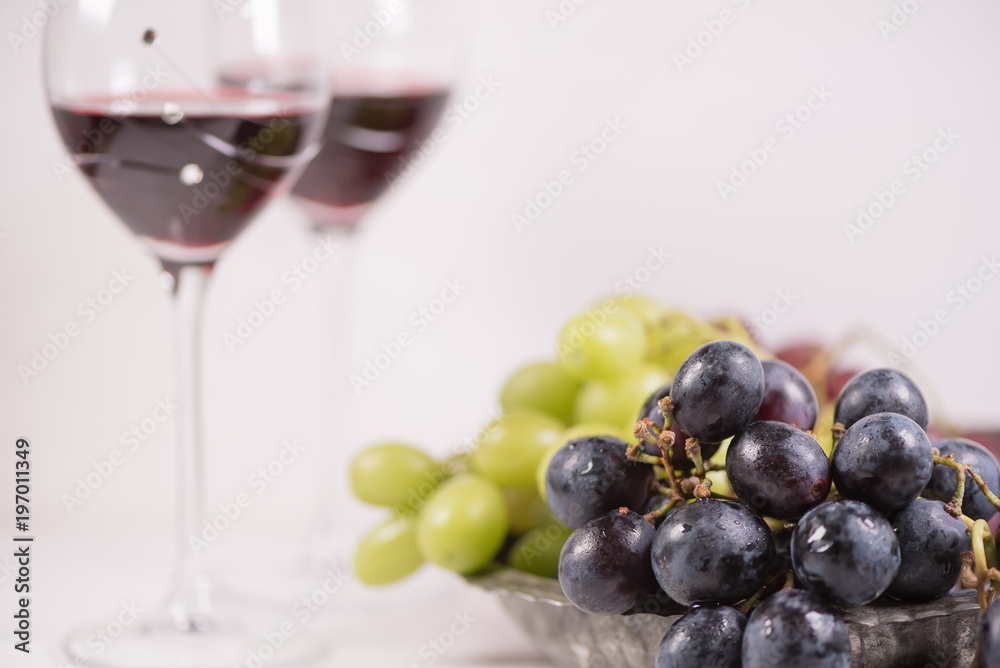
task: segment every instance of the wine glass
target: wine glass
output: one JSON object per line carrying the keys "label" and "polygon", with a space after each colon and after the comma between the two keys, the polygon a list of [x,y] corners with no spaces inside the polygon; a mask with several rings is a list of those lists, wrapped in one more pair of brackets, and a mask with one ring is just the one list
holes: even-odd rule
{"label": "wine glass", "polygon": [[[315,234],[331,238],[339,245],[337,258],[319,288],[320,312],[326,315],[324,338],[339,344],[325,347],[328,358],[317,368],[347,370],[349,362],[343,352],[351,349],[350,335],[343,323],[352,323],[358,225],[379,197],[399,184],[417,167],[423,154],[432,154],[448,137],[448,126],[437,127],[441,119],[450,115],[447,102],[459,74],[467,7],[461,0],[340,0],[336,5],[335,38],[329,43],[333,96],[322,147],[291,191],[295,201],[306,211]],[[344,485],[323,485],[327,499],[319,505],[314,550],[319,570],[344,557],[346,543],[336,525],[335,509],[347,502]],[[328,410],[328,443],[349,443],[349,411],[345,408],[356,396],[346,373],[338,374],[342,379],[328,405],[340,407],[337,415]],[[324,451],[329,460],[322,468],[323,476],[345,481],[343,448],[331,447]]]}
{"label": "wine glass", "polygon": [[318,229],[355,226],[373,204],[408,167],[408,161],[435,128],[444,110],[458,69],[459,37],[463,9],[459,0],[343,0],[337,5],[336,38],[331,41],[334,97],[326,127],[323,146],[293,189],[293,194]]}
{"label": "wine glass", "polygon": [[[270,629],[252,615],[226,611],[214,604],[210,584],[190,538],[201,534],[205,503],[200,396],[201,301],[215,261],[267,202],[285,192],[318,149],[329,100],[329,60],[324,52],[326,40],[316,0],[69,0],[49,22],[44,40],[44,71],[48,97],[57,129],[82,173],[107,204],[161,262],[176,310],[177,478],[178,530],[174,577],[165,607],[149,614],[112,643],[94,649],[92,629],[84,627],[66,640],[64,650],[77,665],[140,668],[230,667],[245,659]],[[319,652],[318,646],[305,641],[275,650],[268,666],[298,664]],[[241,86],[228,73],[254,69],[253,80]],[[296,86],[288,87],[289,72],[294,72]]]}

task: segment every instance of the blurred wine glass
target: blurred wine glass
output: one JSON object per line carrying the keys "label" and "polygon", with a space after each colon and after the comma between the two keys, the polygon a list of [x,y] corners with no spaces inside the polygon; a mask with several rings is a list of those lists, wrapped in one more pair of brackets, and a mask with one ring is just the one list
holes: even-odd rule
{"label": "blurred wine glass", "polygon": [[[206,518],[200,392],[201,322],[204,291],[215,262],[266,203],[287,191],[317,150],[329,105],[329,66],[317,0],[248,0],[210,4],[200,0],[69,0],[49,22],[44,40],[44,73],[48,99],[59,134],[86,179],[109,207],[160,261],[176,310],[177,473],[178,529],[174,577],[165,606],[145,615],[112,643],[93,643],[93,631],[108,622],[82,627],[65,640],[64,651],[75,664],[83,666],[188,668],[233,667],[257,646],[271,621],[246,610],[222,610],[191,538],[200,536]],[[321,654],[323,643],[303,639],[274,651],[268,666],[297,665]],[[256,76],[241,83],[229,73],[253,69]],[[285,85],[294,70],[296,87]]]}
{"label": "blurred wine glass", "polygon": [[[443,128],[438,128],[461,68],[462,40],[467,7],[459,0],[341,0],[335,5],[337,37],[330,43],[333,98],[321,148],[293,189],[293,199],[305,210],[315,234],[331,238],[338,245],[337,258],[316,294],[325,322],[321,329],[327,355],[317,366],[325,375],[339,380],[327,399],[325,437],[327,462],[319,469],[324,479],[312,553],[319,556],[318,569],[345,560],[351,543],[346,531],[338,526],[338,510],[347,501],[345,448],[352,440],[349,405],[356,395],[348,382],[354,308],[357,228],[376,201],[393,190],[413,170],[423,147],[442,141]],[[413,211],[414,224],[432,211]]]}

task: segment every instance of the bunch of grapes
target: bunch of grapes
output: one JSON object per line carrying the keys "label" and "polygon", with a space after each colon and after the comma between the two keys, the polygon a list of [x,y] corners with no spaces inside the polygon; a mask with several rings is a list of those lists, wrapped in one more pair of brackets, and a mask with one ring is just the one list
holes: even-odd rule
{"label": "bunch of grapes", "polygon": [[852,651],[841,612],[886,597],[905,602],[930,600],[958,587],[975,588],[984,611],[979,650],[980,665],[1000,668],[1000,569],[995,542],[987,523],[1000,506],[1000,463],[983,445],[959,437],[930,442],[928,407],[919,387],[897,370],[879,369],[855,375],[833,372],[822,351],[787,350],[778,360],[758,346],[735,319],[706,323],[637,297],[605,301],[566,324],[559,337],[558,360],[525,366],[509,379],[501,394],[502,416],[482,432],[473,450],[438,463],[412,447],[388,444],[362,451],[351,470],[355,493],[364,501],[394,508],[394,516],[363,539],[355,561],[360,579],[377,585],[401,579],[428,560],[465,575],[497,562],[557,580],[569,601],[590,614],[622,614],[668,598],[689,608],[662,639],[655,668],[690,666],[849,667]]}
{"label": "bunch of grapes", "polygon": [[[411,574],[427,561],[466,575],[499,561],[523,571],[555,579],[560,551],[573,529],[552,514],[544,501],[547,465],[562,445],[579,438],[597,436],[617,439],[613,457],[624,457],[626,440],[631,440],[636,408],[652,392],[667,383],[687,355],[707,341],[735,338],[754,346],[743,326],[734,320],[709,323],[664,308],[650,300],[637,296],[604,300],[567,323],[557,340],[558,359],[530,364],[514,372],[500,392],[501,416],[483,429],[471,450],[438,462],[410,444],[384,443],[363,450],[352,463],[352,490],[361,501],[391,509],[391,516],[361,539],[354,565],[360,580],[373,585],[392,583]],[[637,491],[621,496],[629,505],[644,501],[653,470],[647,466],[635,466],[633,476],[622,483]]]}
{"label": "bunch of grapes", "polygon": [[[860,374],[845,384],[834,405],[832,456],[823,450],[812,431],[820,411],[815,392],[802,373],[780,360],[760,360],[751,349],[735,341],[715,341],[699,347],[682,363],[671,383],[654,393],[640,410],[632,444],[601,436],[571,440],[554,455],[545,477],[550,510],[574,530],[559,556],[559,581],[565,594],[578,608],[593,614],[621,614],[659,591],[690,609],[666,634],[657,653],[656,667],[849,667],[852,649],[840,611],[865,605],[884,595],[903,601],[922,601],[941,596],[959,584],[977,588],[985,612],[980,652],[983,666],[1000,665],[1000,603],[989,604],[1000,581],[995,545],[987,524],[1000,504],[989,488],[998,489],[1000,465],[984,446],[961,438],[932,443],[927,435],[928,409],[922,393],[907,376],[886,368]],[[732,493],[716,491],[710,472],[719,465],[704,455],[724,452],[723,468]]]}

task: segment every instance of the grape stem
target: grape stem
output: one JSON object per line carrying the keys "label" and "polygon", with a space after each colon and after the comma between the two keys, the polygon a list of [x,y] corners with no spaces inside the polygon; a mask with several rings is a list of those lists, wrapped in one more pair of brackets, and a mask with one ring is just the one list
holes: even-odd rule
{"label": "grape stem", "polygon": [[633,436],[640,441],[645,441],[645,442],[655,446],[658,442],[658,437],[651,432],[651,427],[656,426],[647,419],[649,418],[645,418],[641,421],[636,423],[633,428]]}
{"label": "grape stem", "polygon": [[786,565],[784,568],[766,582],[764,586],[747,599],[735,607],[746,615],[752,607],[758,603],[763,598],[770,595],[768,592],[773,589],[778,581],[782,581],[782,587],[777,591],[782,591],[793,588],[794,582],[794,574],[791,565]]}
{"label": "grape stem", "polygon": [[667,479],[672,490],[672,495],[684,499],[684,495],[676,476],[672,464],[672,451],[674,435],[666,428],[661,431],[658,437],[654,437],[650,428],[656,426],[646,418],[634,425],[633,434],[636,438],[659,448],[661,453],[660,458],[642,451],[641,443],[630,444],[626,451],[626,456],[629,460],[642,463],[662,466]]}
{"label": "grape stem", "polygon": [[997,554],[995,541],[985,520],[981,519],[974,521],[969,532],[972,551],[963,553],[963,567],[961,579],[964,586],[972,586],[976,589],[978,600],[981,610],[985,610],[990,601],[995,597],[1000,577],[1000,573],[997,569]]}
{"label": "grape stem", "polygon": [[664,418],[663,431],[669,431],[673,423],[673,419],[674,405],[671,398],[668,396],[660,400],[657,404]]}
{"label": "grape stem", "polygon": [[634,452],[631,449],[637,446],[630,446],[630,449],[627,453],[627,459],[640,463],[655,465],[659,465],[662,463],[660,458],[653,455],[650,455],[640,451]]}
{"label": "grape stem", "polygon": [[970,533],[973,558],[974,573],[976,580],[976,589],[978,600],[981,610],[985,611],[988,603],[987,596],[987,586],[989,582],[989,569],[987,565],[983,535],[983,530],[990,531],[984,520],[976,520]]}
{"label": "grape stem", "polygon": [[700,478],[704,478],[705,474],[705,469],[703,460],[701,454],[700,442],[695,438],[688,438],[685,444],[685,451],[688,457],[695,465],[694,474]]}
{"label": "grape stem", "polygon": [[[643,516],[643,519],[655,527],[655,520],[663,516],[676,505],[684,500],[683,497],[674,496],[672,495],[668,501],[659,507],[652,510]],[[671,491],[664,488],[660,488],[666,491]]]}
{"label": "grape stem", "polygon": [[[945,457],[935,454],[934,459],[935,464],[949,467],[956,470],[957,482],[956,496],[945,508],[956,517],[961,517],[961,500],[964,495],[965,474],[971,477],[983,494],[990,502],[996,510],[1000,511],[1000,498],[993,494],[985,482],[970,466],[956,462],[952,454]],[[962,495],[959,494],[958,489],[962,489]],[[957,514],[951,510],[958,510]],[[952,506],[957,503],[957,507]]]}

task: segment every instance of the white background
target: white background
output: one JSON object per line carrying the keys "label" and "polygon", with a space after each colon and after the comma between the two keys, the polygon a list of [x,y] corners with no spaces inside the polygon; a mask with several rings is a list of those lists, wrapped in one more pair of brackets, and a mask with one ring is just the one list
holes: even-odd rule
{"label": "white background", "polygon": [[[830,342],[858,323],[870,326],[897,347],[940,308],[950,319],[913,360],[918,374],[932,380],[938,413],[976,427],[998,425],[1000,358],[996,346],[1000,281],[990,282],[960,311],[947,295],[1000,249],[998,216],[1000,52],[996,38],[1000,7],[987,0],[928,1],[888,38],[877,26],[894,12],[892,0],[828,2],[678,2],[590,0],[553,28],[546,16],[556,0],[474,3],[468,66],[456,101],[471,93],[481,75],[500,84],[415,173],[371,212],[356,241],[357,267],[353,312],[340,308],[338,258],[324,265],[305,289],[292,293],[280,276],[314,248],[302,213],[289,201],[276,202],[230,250],[215,274],[206,316],[205,409],[213,505],[247,490],[248,475],[277,455],[285,438],[308,446],[310,463],[293,464],[220,542],[232,545],[266,535],[285,545],[304,543],[317,506],[317,486],[331,499],[345,498],[338,465],[366,441],[397,437],[447,455],[489,418],[504,377],[522,362],[552,356],[558,328],[644,262],[652,245],[672,253],[668,266],[652,275],[642,293],[703,315],[735,312],[757,319],[783,289],[798,298],[763,335],[770,344],[813,338]],[[72,514],[59,498],[121,444],[120,434],[143,420],[171,392],[170,311],[154,262],[76,173],[57,180],[51,164],[66,158],[48,114],[40,80],[40,38],[14,52],[6,38],[38,9],[32,0],[7,0],[0,8],[0,131],[2,135],[0,234],[0,445],[26,435],[35,445],[37,535],[46,539],[40,595],[57,607],[97,613],[119,601],[116,575],[141,552],[110,547],[144,540],[143,562],[129,571],[158,585],[169,554],[172,422],[166,423]],[[426,573],[398,594],[413,605],[397,614],[436,635],[457,607],[472,601],[484,615],[498,615],[492,599],[468,592],[454,579]],[[78,314],[77,307],[123,267],[136,278],[38,377],[23,383],[16,369]],[[459,280],[468,289],[369,387],[356,396],[347,379],[401,331],[413,331],[409,316],[440,294],[446,280]],[[511,645],[492,665],[529,665],[534,652],[506,621],[480,629],[441,661],[465,664]],[[248,342],[231,352],[222,339],[273,288],[283,289],[290,299]],[[715,184],[771,136],[781,147],[737,193],[723,201]],[[520,234],[510,218],[562,170],[572,170],[573,184]],[[897,177],[907,192],[852,244],[843,228]],[[908,159],[931,145],[940,128],[951,128],[960,138],[916,183],[902,172]],[[679,68],[673,57],[725,8],[736,18],[694,62]],[[628,127],[582,174],[571,160],[578,147],[597,136],[609,118]],[[805,102],[814,86],[833,94],[790,139],[775,124]],[[421,635],[378,641],[386,665],[407,665]],[[335,510],[344,527],[367,526],[380,514],[340,501]],[[70,613],[39,612],[39,643],[48,643]],[[376,652],[354,635],[353,657]]]}

